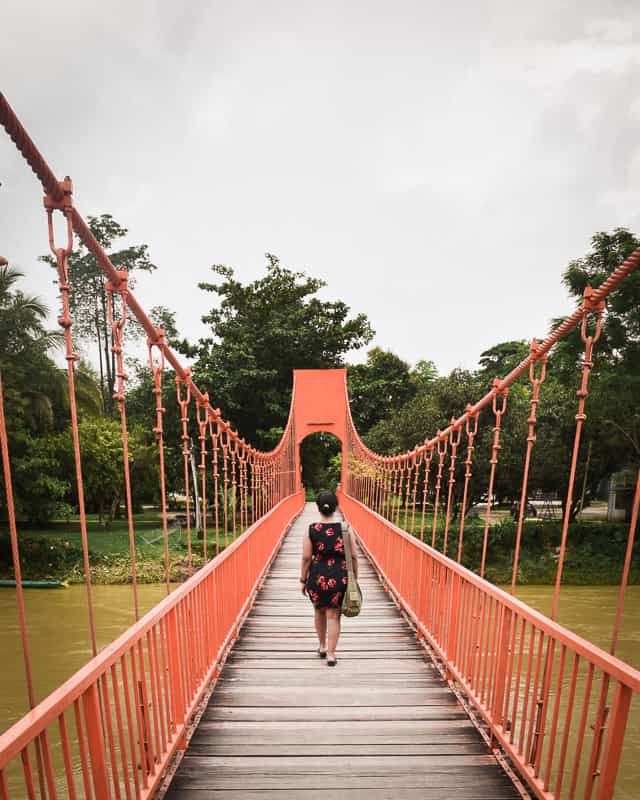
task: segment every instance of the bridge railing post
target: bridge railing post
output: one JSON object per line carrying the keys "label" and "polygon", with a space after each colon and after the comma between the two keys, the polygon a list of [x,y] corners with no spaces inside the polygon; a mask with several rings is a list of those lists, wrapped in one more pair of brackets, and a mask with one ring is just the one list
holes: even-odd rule
{"label": "bridge railing post", "polygon": [[96,800],[110,800],[111,796],[109,785],[109,779],[107,767],[105,742],[102,724],[102,720],[97,683],[93,683],[82,695],[82,702],[86,725],[86,731],[91,767],[91,771]]}
{"label": "bridge railing post", "polygon": [[[450,573],[452,578],[451,585],[451,595],[448,632],[446,652],[448,661],[455,663],[458,634],[460,599],[462,583],[460,575],[456,573]],[[447,669],[447,678],[452,678]],[[442,592],[447,592],[443,586]]]}
{"label": "bridge railing post", "polygon": [[171,702],[174,730],[177,730],[178,726],[184,724],[185,716],[184,690],[182,676],[180,643],[177,620],[177,611],[175,607],[168,613],[167,624],[167,637],[170,687],[171,691]]}
{"label": "bridge railing post", "polygon": [[633,694],[632,690],[622,683],[618,683],[615,690],[609,726],[609,730],[602,763],[597,794],[597,800],[608,800],[613,797],[622,751],[630,706]]}
{"label": "bridge railing post", "polygon": [[507,681],[507,665],[509,661],[509,654],[511,638],[511,631],[512,611],[507,608],[503,608],[502,618],[500,622],[500,626],[497,645],[496,663],[497,665],[494,678],[495,683],[492,689],[492,715],[495,726],[504,726],[504,721],[503,717],[505,705],[505,689]]}

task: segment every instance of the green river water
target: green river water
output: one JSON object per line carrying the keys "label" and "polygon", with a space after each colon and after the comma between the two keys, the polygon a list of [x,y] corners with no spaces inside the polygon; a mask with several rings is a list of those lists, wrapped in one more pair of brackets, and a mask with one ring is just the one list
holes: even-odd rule
{"label": "green river water", "polygon": [[[41,699],[71,675],[89,659],[90,651],[85,594],[83,586],[73,586],[66,589],[52,590],[26,590],[26,606],[37,698]],[[0,733],[27,712],[27,705],[22,656],[14,589],[0,589]],[[617,587],[562,587],[559,621],[570,629],[606,650],[610,644],[611,629],[617,598]],[[99,586],[94,587],[94,601],[99,647],[103,647],[133,623],[131,587],[127,586]],[[624,757],[616,795],[616,800],[634,800],[640,796],[640,701],[632,709],[626,740]],[[640,585],[628,588],[622,629],[618,647],[618,657],[640,669],[640,627],[637,622],[640,611]],[[552,587],[524,586],[518,590],[519,598],[545,614],[550,610]],[[139,589],[141,611],[148,610],[165,595],[164,585],[141,585]]]}

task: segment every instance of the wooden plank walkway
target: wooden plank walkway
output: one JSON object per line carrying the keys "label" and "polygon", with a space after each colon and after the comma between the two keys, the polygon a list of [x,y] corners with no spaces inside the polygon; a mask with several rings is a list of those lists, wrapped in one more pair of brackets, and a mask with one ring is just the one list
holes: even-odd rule
{"label": "wooden plank walkway", "polygon": [[302,537],[309,523],[317,519],[316,507],[309,503],[287,537],[224,668],[221,677],[166,795],[168,800],[241,799],[342,800],[346,798],[443,800],[501,800],[520,797],[451,691],[416,642],[412,632],[382,588],[370,564],[360,556],[361,583],[365,600],[362,614],[356,619],[343,619],[343,632],[338,646],[338,667],[330,668],[315,655],[316,645],[310,602],[300,594],[298,581]]}

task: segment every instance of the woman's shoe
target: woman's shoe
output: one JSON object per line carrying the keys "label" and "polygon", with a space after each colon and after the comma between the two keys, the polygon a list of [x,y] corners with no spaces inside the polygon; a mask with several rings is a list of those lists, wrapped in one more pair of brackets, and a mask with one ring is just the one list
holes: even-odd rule
{"label": "woman's shoe", "polygon": [[334,657],[330,658],[327,659],[327,666],[330,667],[335,667],[337,663],[337,660],[334,655]]}
{"label": "woman's shoe", "polygon": [[317,652],[319,656],[321,659],[325,659],[327,657],[327,653],[326,651],[322,651],[319,647],[317,651]]}

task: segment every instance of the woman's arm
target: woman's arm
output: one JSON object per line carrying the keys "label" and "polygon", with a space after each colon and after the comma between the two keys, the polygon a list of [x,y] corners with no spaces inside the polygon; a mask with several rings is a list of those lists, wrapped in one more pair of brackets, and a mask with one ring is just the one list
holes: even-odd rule
{"label": "woman's arm", "polygon": [[300,580],[302,587],[301,591],[303,595],[306,593],[306,583],[308,576],[309,568],[312,558],[312,543],[308,531],[303,540],[303,550],[301,564]]}

